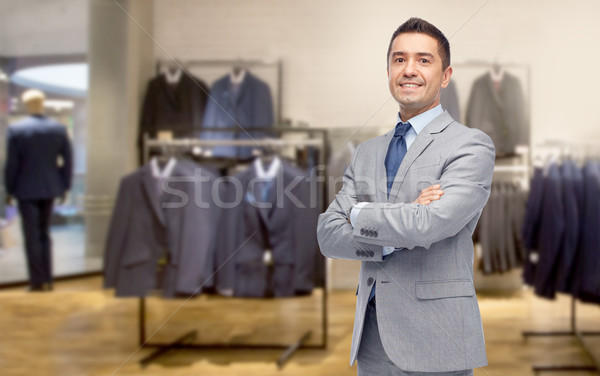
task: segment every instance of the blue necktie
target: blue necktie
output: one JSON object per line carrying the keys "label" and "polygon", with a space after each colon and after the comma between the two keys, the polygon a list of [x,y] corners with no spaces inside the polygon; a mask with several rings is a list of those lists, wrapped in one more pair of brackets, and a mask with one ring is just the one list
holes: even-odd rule
{"label": "blue necktie", "polygon": [[[396,126],[394,134],[389,146],[385,160],[385,164],[387,176],[387,190],[388,198],[396,174],[401,163],[407,152],[407,147],[405,137],[406,134],[411,127],[409,122],[405,123],[399,122]],[[375,295],[375,283],[374,282],[369,298],[369,302]]]}
{"label": "blue necktie", "polygon": [[407,152],[407,148],[405,136],[411,126],[410,122],[405,123],[399,122],[396,126],[394,135],[390,143],[385,160],[385,164],[387,175],[387,188],[388,198],[395,178],[395,176],[401,163]]}

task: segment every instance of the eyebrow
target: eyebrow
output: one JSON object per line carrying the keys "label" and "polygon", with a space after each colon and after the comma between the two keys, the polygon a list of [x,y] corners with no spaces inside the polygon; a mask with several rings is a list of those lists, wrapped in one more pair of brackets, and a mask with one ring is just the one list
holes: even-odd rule
{"label": "eyebrow", "polygon": [[[416,55],[419,56],[424,56],[429,57],[432,59],[434,59],[435,58],[433,54],[426,52],[417,52]],[[395,51],[397,52],[393,52],[391,55],[392,58],[396,56],[402,56],[406,54],[405,52],[401,51]]]}

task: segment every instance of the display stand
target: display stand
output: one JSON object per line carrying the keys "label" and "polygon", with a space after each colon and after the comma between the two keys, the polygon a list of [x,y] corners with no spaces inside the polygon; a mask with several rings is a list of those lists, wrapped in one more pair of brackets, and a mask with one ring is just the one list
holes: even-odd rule
{"label": "display stand", "polygon": [[585,342],[584,338],[587,336],[600,336],[600,332],[590,331],[578,331],[576,325],[576,299],[572,297],[571,301],[570,324],[570,330],[562,331],[523,331],[522,334],[525,340],[531,337],[546,337],[567,336],[571,336],[575,337],[588,356],[593,361],[593,365],[577,365],[573,364],[557,365],[535,365],[531,368],[535,373],[555,371],[593,371],[600,372],[600,361],[593,353],[590,348]]}
{"label": "display stand", "polygon": [[[321,344],[313,345],[305,343],[311,337],[312,331],[307,331],[298,336],[298,340],[291,344],[276,344],[272,343],[258,344],[201,343],[194,343],[198,336],[195,330],[189,332],[169,343],[152,343],[146,334],[146,300],[144,296],[139,299],[138,317],[139,329],[139,346],[147,348],[157,348],[152,353],[140,360],[140,364],[144,367],[151,363],[164,354],[175,349],[210,349],[237,350],[241,349],[268,350],[284,350],[277,360],[277,367],[282,368],[292,355],[299,349],[327,349],[328,322],[327,317],[327,304],[328,298],[326,268],[324,268],[323,288],[321,310],[322,337]],[[327,130],[312,128],[272,128],[264,129],[258,128],[251,131],[269,132],[280,137],[285,133],[309,133],[309,139],[282,139],[278,138],[250,140],[212,140],[190,139],[158,140],[144,139],[144,157],[147,162],[151,148],[171,150],[175,149],[199,147],[230,146],[256,146],[272,149],[289,146],[310,146],[320,149],[319,166],[325,166],[325,162],[328,158],[328,147],[329,143]],[[326,179],[323,179],[322,198],[326,197],[327,188]],[[218,132],[228,131],[239,132],[239,129],[217,129]],[[316,169],[322,176],[326,177],[326,169]],[[326,205],[325,200],[321,199],[322,206]],[[317,134],[321,138],[314,138]]]}

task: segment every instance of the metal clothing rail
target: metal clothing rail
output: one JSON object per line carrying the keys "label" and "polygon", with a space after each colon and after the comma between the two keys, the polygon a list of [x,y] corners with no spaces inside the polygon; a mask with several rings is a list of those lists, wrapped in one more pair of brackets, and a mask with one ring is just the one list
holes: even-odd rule
{"label": "metal clothing rail", "polygon": [[[284,350],[276,363],[280,370],[293,354],[299,349],[319,349],[323,350],[327,348],[328,334],[328,309],[327,271],[326,264],[323,262],[323,277],[321,311],[321,325],[322,335],[321,344],[308,344],[304,343],[312,336],[312,331],[308,331],[302,334],[294,344],[274,344],[270,343],[258,344],[197,343],[192,342],[197,338],[197,330],[190,331],[169,343],[156,343],[150,342],[146,335],[146,297],[140,297],[138,308],[139,342],[140,347],[157,348],[153,352],[139,361],[143,368],[164,354],[174,349],[217,349],[232,350],[247,349]],[[280,135],[284,133],[308,133],[312,137],[319,134],[321,139],[267,139],[247,140],[210,140],[188,139],[162,140],[144,139],[144,161],[148,160],[150,148],[158,146],[181,147],[208,146],[246,146],[250,145],[267,146],[312,146],[321,149],[319,156],[319,164],[325,167],[325,163],[329,158],[329,144],[328,133],[327,129],[309,128],[291,128],[287,129],[275,128],[270,128],[271,131]],[[322,204],[324,209],[327,204],[324,199],[327,195],[327,178],[322,188]],[[321,173],[326,177],[326,169],[319,169]],[[239,129],[230,129],[230,131],[239,132]],[[224,129],[215,129],[214,131],[220,132]]]}

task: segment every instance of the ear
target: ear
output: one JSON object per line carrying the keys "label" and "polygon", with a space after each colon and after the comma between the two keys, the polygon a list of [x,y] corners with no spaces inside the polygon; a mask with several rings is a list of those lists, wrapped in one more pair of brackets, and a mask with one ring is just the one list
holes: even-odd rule
{"label": "ear", "polygon": [[450,81],[451,76],[453,71],[451,66],[448,66],[443,73],[441,86],[442,88],[446,88],[448,85]]}

